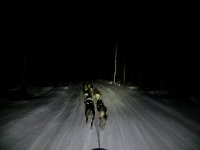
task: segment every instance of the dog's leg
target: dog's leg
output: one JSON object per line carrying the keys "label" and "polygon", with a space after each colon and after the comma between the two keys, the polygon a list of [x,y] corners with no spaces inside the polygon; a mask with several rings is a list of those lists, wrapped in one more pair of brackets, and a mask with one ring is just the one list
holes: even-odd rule
{"label": "dog's leg", "polygon": [[103,116],[104,124],[103,126],[105,127],[107,120],[108,116],[108,112],[106,110],[104,117]]}
{"label": "dog's leg", "polygon": [[86,123],[88,122],[88,111],[87,110],[85,111]]}
{"label": "dog's leg", "polygon": [[88,121],[88,116],[86,116],[86,124]]}
{"label": "dog's leg", "polygon": [[105,119],[106,121],[108,117],[108,113],[106,112],[104,117]]}
{"label": "dog's leg", "polygon": [[104,120],[103,129],[105,127],[107,119],[106,121],[105,117]]}
{"label": "dog's leg", "polygon": [[102,122],[102,118],[100,116],[99,118],[99,127],[101,127]]}
{"label": "dog's leg", "polygon": [[99,126],[102,130],[105,126],[105,118],[103,117],[101,118],[100,119],[100,124]]}
{"label": "dog's leg", "polygon": [[92,115],[91,127],[92,129],[94,118],[95,120],[95,110],[93,109],[92,113],[93,117]]}
{"label": "dog's leg", "polygon": [[91,122],[91,130],[93,126],[93,119]]}

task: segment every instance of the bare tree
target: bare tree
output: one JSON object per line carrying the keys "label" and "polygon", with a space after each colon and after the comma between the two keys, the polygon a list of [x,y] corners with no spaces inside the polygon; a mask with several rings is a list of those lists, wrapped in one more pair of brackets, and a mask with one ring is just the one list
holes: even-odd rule
{"label": "bare tree", "polygon": [[114,81],[113,81],[115,85],[116,81],[116,77],[117,65],[117,44],[116,44],[115,57],[115,64],[114,77]]}
{"label": "bare tree", "polygon": [[126,76],[125,71],[126,71],[125,68],[125,63],[124,61],[123,70],[123,83],[125,83],[125,74]]}

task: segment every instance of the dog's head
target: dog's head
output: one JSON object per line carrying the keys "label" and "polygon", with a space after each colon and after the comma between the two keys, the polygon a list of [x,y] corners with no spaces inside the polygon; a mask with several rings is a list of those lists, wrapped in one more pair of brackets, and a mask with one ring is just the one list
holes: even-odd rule
{"label": "dog's head", "polygon": [[94,104],[93,99],[91,98],[86,98],[84,101],[85,104],[87,105]]}
{"label": "dog's head", "polygon": [[97,105],[100,105],[98,106],[103,105],[104,105],[103,101],[101,100],[103,99],[99,99],[98,101],[97,99]]}

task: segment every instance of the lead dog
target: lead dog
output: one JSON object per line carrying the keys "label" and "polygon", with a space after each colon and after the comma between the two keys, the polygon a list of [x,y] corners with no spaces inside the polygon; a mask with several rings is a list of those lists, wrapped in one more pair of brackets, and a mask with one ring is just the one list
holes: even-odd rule
{"label": "lead dog", "polygon": [[104,127],[105,127],[108,116],[108,112],[107,108],[104,103],[101,99],[97,100],[97,104],[96,102],[98,114],[99,119],[100,123],[99,121],[99,126],[103,128]]}
{"label": "lead dog", "polygon": [[86,98],[84,101],[85,105],[85,111],[86,123],[88,123],[88,120],[90,117],[91,121],[91,127],[92,129],[94,119],[95,117],[95,108],[94,104],[93,99],[89,97],[90,98]]}
{"label": "lead dog", "polygon": [[86,91],[91,91],[91,93],[93,89],[93,85],[90,83],[83,83],[83,90],[82,88],[83,93],[88,92]]}
{"label": "lead dog", "polygon": [[87,97],[92,97],[93,90],[93,86],[89,83],[85,83],[83,86],[83,89],[82,89],[84,96],[85,100]]}

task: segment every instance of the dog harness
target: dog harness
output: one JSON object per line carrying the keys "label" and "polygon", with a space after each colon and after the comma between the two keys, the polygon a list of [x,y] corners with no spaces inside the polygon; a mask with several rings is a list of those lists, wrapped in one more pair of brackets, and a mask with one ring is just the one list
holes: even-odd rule
{"label": "dog harness", "polygon": [[84,102],[86,105],[89,104],[93,104],[93,99],[92,98],[88,98],[84,100]]}

